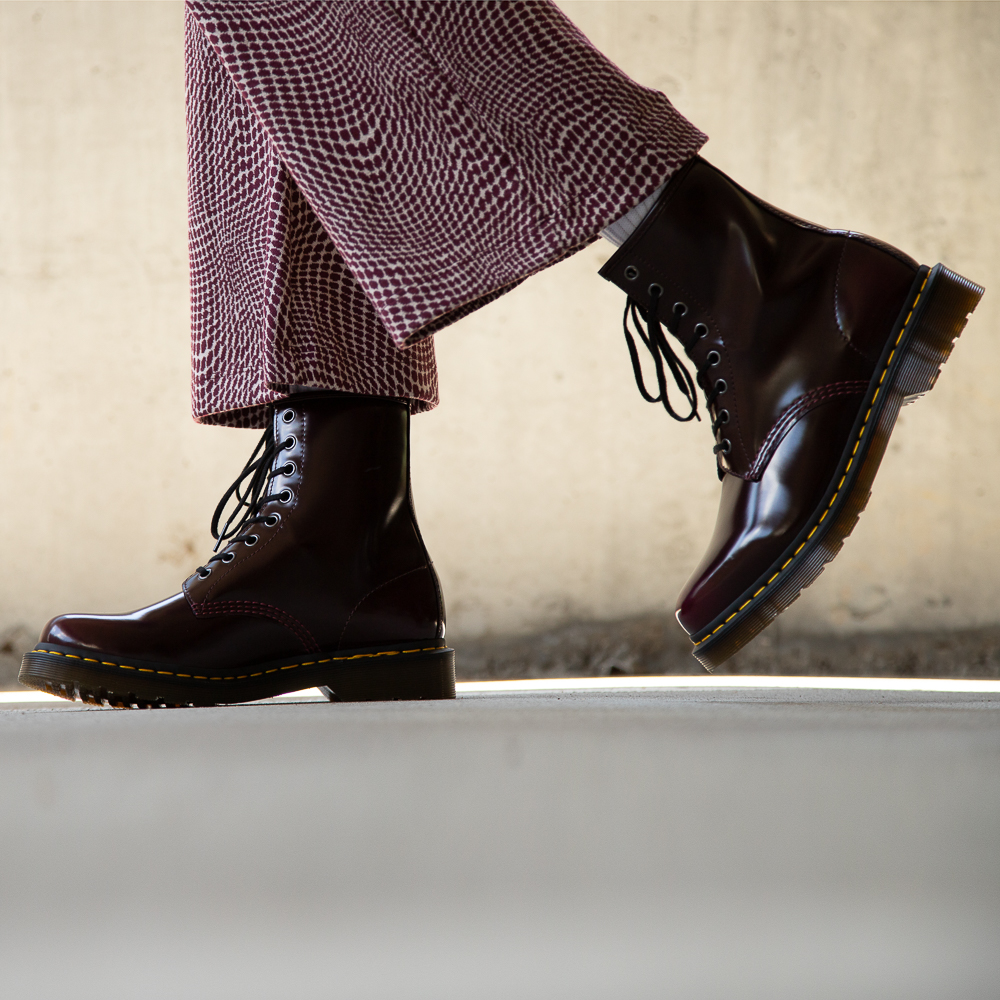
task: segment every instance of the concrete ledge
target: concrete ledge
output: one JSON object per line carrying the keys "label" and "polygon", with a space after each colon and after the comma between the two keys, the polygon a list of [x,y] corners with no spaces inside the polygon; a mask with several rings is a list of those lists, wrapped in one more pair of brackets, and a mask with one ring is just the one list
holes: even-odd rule
{"label": "concrete ledge", "polygon": [[[798,676],[1000,678],[1000,626],[963,630],[873,632],[848,635],[784,635],[778,622],[716,671],[714,675],[794,675]],[[671,616],[648,615],[604,622],[579,622],[527,636],[456,640],[458,671],[462,679],[573,677],[656,674],[699,674],[705,672],[690,654],[691,644]]]}

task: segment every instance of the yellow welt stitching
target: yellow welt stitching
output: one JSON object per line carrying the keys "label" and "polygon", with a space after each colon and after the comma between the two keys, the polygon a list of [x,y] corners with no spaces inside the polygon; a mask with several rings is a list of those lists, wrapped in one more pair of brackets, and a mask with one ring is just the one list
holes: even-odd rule
{"label": "yellow welt stitching", "polygon": [[[246,675],[209,677],[204,675],[192,675],[148,668],[141,668],[57,651],[36,649],[35,651],[63,657],[72,658],[127,670],[137,670],[141,672],[190,679],[218,681],[240,680],[307,666],[329,663],[381,657],[412,654],[422,652],[438,651],[444,647],[435,646],[403,650],[388,650],[371,653],[337,657],[331,657],[316,661],[304,661],[279,668],[272,668],[265,671]],[[765,588],[761,588],[754,596],[755,597]]]}
{"label": "yellow welt stitching", "polygon": [[[880,377],[877,389],[865,418],[843,476],[834,495],[815,526],[811,530],[805,541],[808,541],[816,531],[831,509],[839,493],[859,447],[882,383],[892,362],[896,349],[903,337],[914,312],[922,296],[929,277],[928,272],[899,334]],[[704,643],[723,627],[754,599],[762,593],[784,570],[806,543],[802,542],[793,555],[759,590],[732,615],[705,637],[693,644],[698,646]]]}

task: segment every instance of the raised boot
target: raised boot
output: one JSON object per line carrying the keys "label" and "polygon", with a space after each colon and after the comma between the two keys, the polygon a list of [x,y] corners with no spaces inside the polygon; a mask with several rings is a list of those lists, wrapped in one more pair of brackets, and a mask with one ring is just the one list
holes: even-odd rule
{"label": "raised boot", "polygon": [[[679,419],[691,419],[697,408],[696,384],[704,392],[723,492],[715,530],[707,551],[678,598],[675,614],[694,643],[694,655],[708,668],[724,661],[784,611],[837,553],[865,507],[900,406],[929,390],[984,289],[940,265],[930,268],[887,245],[854,232],[828,230],[785,214],[754,197],[699,157],[676,174],[653,209],[600,273],[627,292],[626,332],[640,390]],[[645,388],[629,320],[655,361],[659,391],[655,396]],[[693,380],[664,337],[663,326],[680,341],[698,373]],[[687,399],[688,412],[677,413],[666,398],[669,375]]]}
{"label": "raised boot", "polygon": [[[438,580],[421,538],[412,507],[409,480],[409,410],[397,400],[317,394],[296,396],[275,405],[271,423],[249,463],[216,512],[212,530],[225,546],[185,581],[180,592],[154,605],[126,615],[63,615],[48,622],[35,649],[23,656],[20,682],[64,697],[117,705],[207,705],[248,701],[318,685],[333,700],[374,700],[454,697],[454,652],[445,645],[445,612]],[[232,496],[241,501],[226,527],[218,530],[220,512]]]}

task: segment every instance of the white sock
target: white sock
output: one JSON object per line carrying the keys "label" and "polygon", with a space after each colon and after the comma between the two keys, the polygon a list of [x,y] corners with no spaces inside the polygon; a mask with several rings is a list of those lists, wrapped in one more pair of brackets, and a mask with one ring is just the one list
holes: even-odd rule
{"label": "white sock", "polygon": [[645,199],[607,227],[601,231],[600,235],[619,248],[629,238],[653,207],[666,186],[665,182]]}

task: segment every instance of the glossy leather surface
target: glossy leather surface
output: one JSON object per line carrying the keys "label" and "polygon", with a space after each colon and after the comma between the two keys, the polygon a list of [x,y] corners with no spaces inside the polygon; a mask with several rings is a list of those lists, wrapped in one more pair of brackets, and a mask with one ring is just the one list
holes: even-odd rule
{"label": "glossy leather surface", "polygon": [[[723,611],[767,570],[811,515],[827,489],[880,356],[913,283],[918,265],[904,254],[859,234],[828,230],[789,216],[758,200],[698,156],[675,176],[651,214],[600,272],[647,308],[653,282],[662,288],[665,308],[684,303],[678,336],[691,345],[687,355],[714,385],[719,378],[726,383],[709,416],[729,415],[716,439],[730,450],[719,455],[722,496],[715,532],[705,555],[677,600],[677,620],[694,635]],[[697,323],[704,336],[693,339]]]}
{"label": "glossy leather surface", "polygon": [[241,666],[299,654],[443,638],[446,617],[437,578],[419,533],[409,493],[408,412],[404,403],[374,398],[300,395],[277,407],[273,418],[278,439],[292,445],[278,452],[272,466],[288,471],[275,477],[267,493],[291,492],[288,501],[271,500],[260,512],[281,516],[276,525],[255,524],[256,544],[230,543],[231,562],[215,562],[209,577],[189,576],[179,594],[130,614],[117,616],[65,615],[52,620],[43,631],[40,640],[173,664],[184,668]]}

